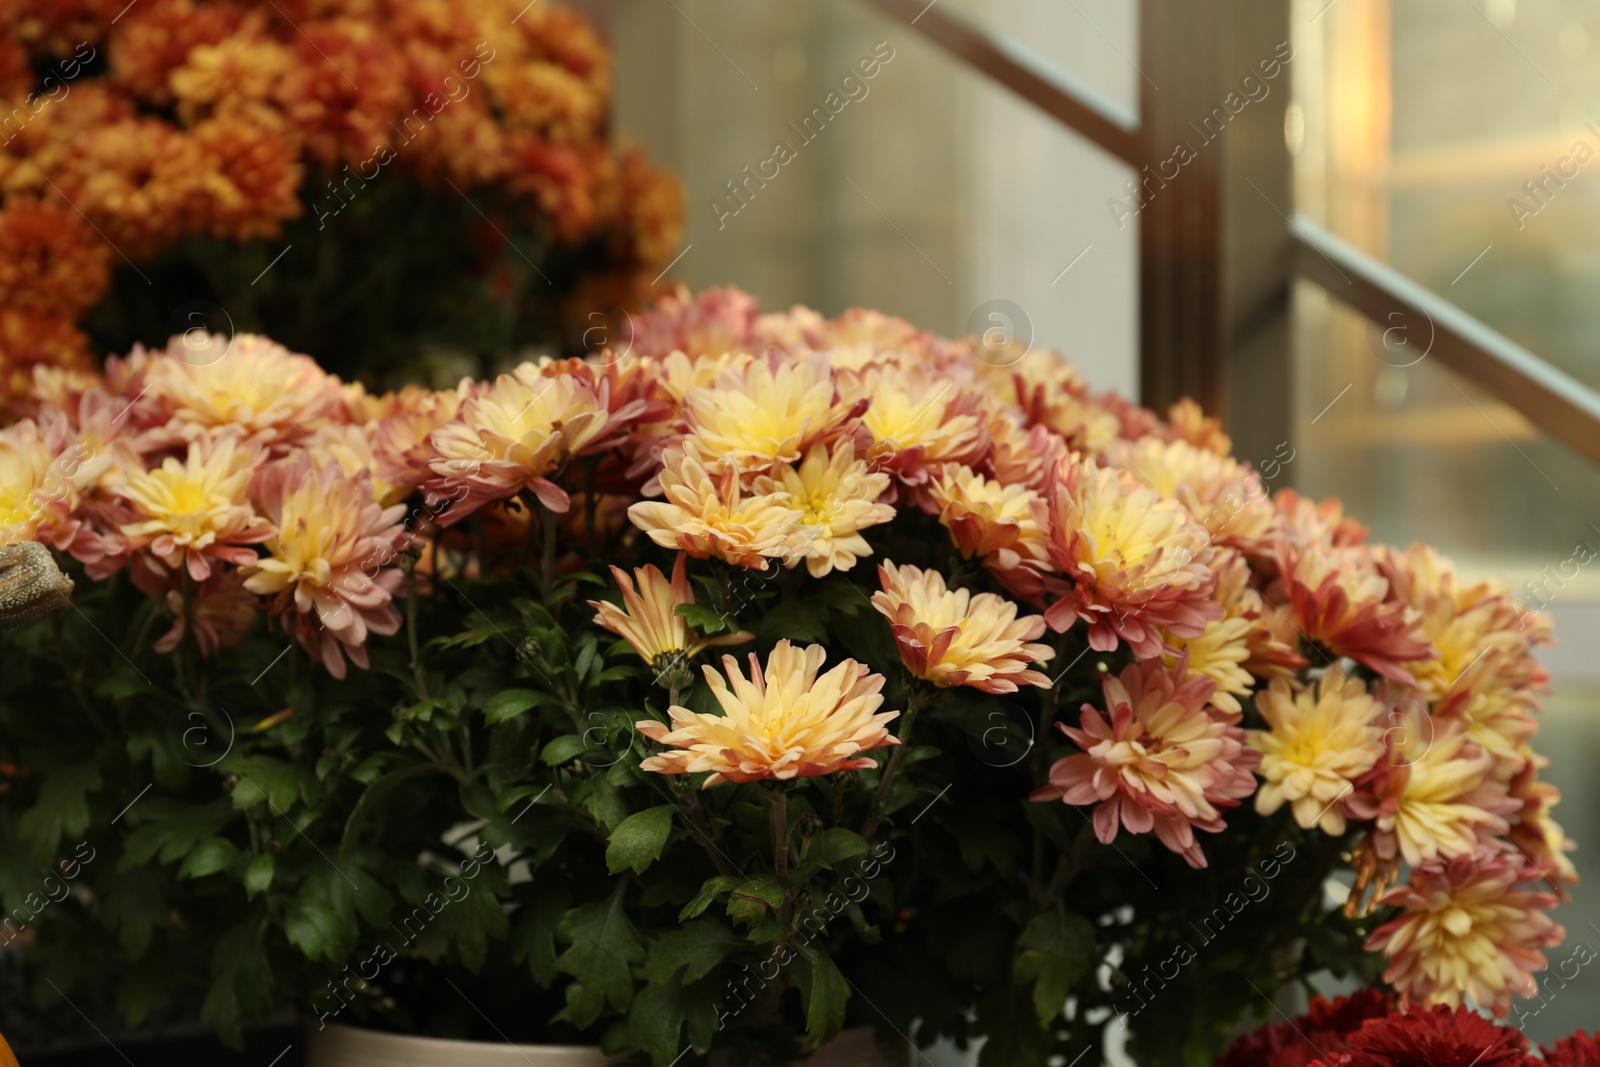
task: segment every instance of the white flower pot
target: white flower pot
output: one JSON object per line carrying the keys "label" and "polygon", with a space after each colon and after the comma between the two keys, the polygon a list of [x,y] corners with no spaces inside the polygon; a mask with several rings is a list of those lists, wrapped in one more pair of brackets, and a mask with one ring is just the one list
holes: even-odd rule
{"label": "white flower pot", "polygon": [[[521,1067],[606,1067],[614,1061],[594,1046],[514,1045],[503,1042],[472,1042],[398,1035],[333,1024],[323,1029],[310,1029],[306,1067]],[[910,1050],[878,1043],[871,1027],[850,1028],[823,1050],[803,1061],[808,1067],[907,1067]]]}

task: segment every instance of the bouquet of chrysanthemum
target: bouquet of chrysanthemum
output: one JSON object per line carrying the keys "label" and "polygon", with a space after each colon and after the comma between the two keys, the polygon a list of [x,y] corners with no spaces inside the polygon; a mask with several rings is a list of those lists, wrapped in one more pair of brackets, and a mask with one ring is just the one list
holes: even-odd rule
{"label": "bouquet of chrysanthemum", "polygon": [[439,347],[478,357],[505,357],[530,346],[556,351],[642,295],[673,252],[682,213],[674,179],[608,142],[612,58],[593,30],[569,7],[502,0],[335,0],[316,4],[238,0],[84,0],[72,3],[0,2],[0,415],[28,410],[33,366],[87,374],[92,357],[184,333],[273,327],[280,342],[317,346],[331,369],[377,377],[417,368]]}
{"label": "bouquet of chrysanthemum", "polygon": [[[49,545],[79,578],[72,610],[12,631],[0,684],[0,763],[12,764],[0,885],[7,906],[80,838],[100,857],[38,927],[35,965],[62,995],[116,999],[135,1020],[193,1005],[221,1028],[289,1006],[322,1027],[359,1021],[417,1033],[591,1043],[672,1065],[716,1047],[784,1058],[859,1024],[918,1040],[987,1038],[982,1062],[1010,1066],[1078,1055],[1120,1025],[1149,1064],[1208,1058],[1285,983],[1322,969],[1387,981],[1407,1006],[1474,1004],[1504,1015],[1563,934],[1547,914],[1573,872],[1531,741],[1547,625],[1493,584],[1468,584],[1433,550],[1375,547],[1339,507],[1267,488],[1294,458],[1287,446],[1255,469],[1228,457],[1229,438],[1187,402],[1165,418],[1089,387],[1059,355],[939,339],[877,312],[766,314],[735,291],[673,296],[636,321],[629,352],[526,363],[492,380],[373,396],[266,339],[218,337],[110,360],[104,376],[0,434],[0,515],[7,541]],[[31,549],[31,569],[6,582],[18,621],[61,607],[63,578]]]}

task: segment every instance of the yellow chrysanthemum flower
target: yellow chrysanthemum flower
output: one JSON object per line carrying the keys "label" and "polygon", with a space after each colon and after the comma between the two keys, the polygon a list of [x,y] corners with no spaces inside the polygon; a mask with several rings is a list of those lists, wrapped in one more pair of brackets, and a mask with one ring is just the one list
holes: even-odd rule
{"label": "yellow chrysanthemum flower", "polygon": [[712,387],[692,387],[685,397],[684,414],[691,432],[702,444],[708,467],[718,474],[724,469],[745,473],[760,473],[779,463],[796,463],[816,440],[838,427],[853,412],[850,405],[834,403],[835,387],[827,365],[819,361],[782,362],[775,371],[765,360],[753,360],[741,369],[724,369]]}
{"label": "yellow chrysanthemum flower", "polygon": [[195,441],[189,445],[185,463],[168,456],[160,467],[147,472],[130,472],[125,483],[116,490],[143,518],[121,527],[135,549],[147,547],[174,571],[184,564],[195,581],[204,581],[211,573],[210,557],[241,565],[255,561],[256,553],[248,546],[268,540],[276,532],[270,522],[256,515],[248,494],[258,455],[254,448],[240,447],[232,437],[209,442]]}
{"label": "yellow chrysanthemum flower", "polygon": [[907,484],[922,484],[944,463],[971,462],[985,441],[976,415],[954,410],[965,394],[949,377],[936,375],[922,368],[912,369],[876,364],[857,374],[844,374],[841,392],[870,401],[860,420],[873,437],[869,455],[875,467],[891,471]]}
{"label": "yellow chrysanthemum flower", "polygon": [[738,566],[765,571],[769,557],[786,562],[806,557],[818,528],[804,525],[804,512],[790,505],[786,492],[743,497],[736,474],[728,469],[715,481],[688,441],[688,447],[669,452],[659,479],[666,500],[638,502],[629,508],[629,517],[659,546],[682,549],[696,558],[716,557]]}
{"label": "yellow chrysanthemum flower", "polygon": [[876,503],[891,481],[887,474],[873,472],[865,461],[855,459],[854,444],[846,439],[836,444],[831,451],[824,444],[813,445],[798,469],[786,464],[775,468],[772,474],[755,479],[752,490],[756,495],[788,496],[788,506],[802,510],[802,522],[817,531],[804,558],[811,576],[820,578],[835,570],[850,570],[859,557],[871,555],[871,547],[858,531],[893,520],[896,509],[890,504]]}
{"label": "yellow chrysanthemum flower", "polygon": [[723,656],[723,673],[707,665],[702,670],[724,714],[696,713],[677,705],[669,710],[672,727],[653,719],[635,723],[640,734],[678,749],[647,758],[640,767],[663,775],[711,771],[704,788],[727,780],[738,783],[769,779],[781,781],[877,766],[876,761],[860,754],[899,742],[885,728],[900,712],[878,712],[884,678],[849,658],[819,676],[827,652],[820,644],[801,649],[782,639],[771,652],[764,672],[756,654],[750,654],[750,678],[746,679],[733,656]]}
{"label": "yellow chrysanthemum flower", "polygon": [[872,595],[872,604],[890,622],[904,666],[914,675],[942,687],[966,685],[990,693],[1015,693],[1020,685],[1050,686],[1049,677],[1028,667],[1052,659],[1055,651],[1047,645],[1033,643],[1046,632],[1042,616],[1017,617],[1017,604],[993,593],[971,594],[967,589],[949,590],[941,574],[886,562],[878,568],[883,590]]}
{"label": "yellow chrysanthemum flower", "polygon": [[1390,751],[1384,758],[1389,765],[1371,797],[1359,796],[1351,814],[1377,821],[1373,841],[1380,859],[1388,861],[1398,854],[1411,868],[1436,860],[1450,860],[1472,854],[1486,838],[1508,831],[1506,787],[1493,779],[1494,760],[1471,741],[1462,722],[1431,716],[1415,705],[1399,707],[1392,714],[1395,723],[1385,732]]}
{"label": "yellow chrysanthemum flower", "polygon": [[1277,679],[1255,701],[1270,729],[1248,731],[1249,747],[1263,754],[1258,772],[1263,782],[1256,794],[1256,810],[1269,816],[1288,801],[1298,825],[1306,830],[1316,825],[1332,836],[1342,835],[1347,827],[1342,801],[1354,792],[1353,782],[1372,769],[1384,752],[1383,732],[1373,721],[1379,707],[1360,681],[1332,669],[1325,673],[1317,690],[1294,691],[1286,679]]}
{"label": "yellow chrysanthemum flower", "polygon": [[336,466],[345,476],[353,478],[364,471],[368,473],[376,501],[385,508],[399,502],[409,495],[409,487],[394,484],[380,476],[380,464],[375,454],[372,430],[367,427],[347,424],[329,424],[320,428],[307,449],[316,467]]}
{"label": "yellow chrysanthemum flower", "polygon": [[686,554],[678,553],[670,582],[654,564],[634,571],[637,587],[624,571],[614,566],[611,571],[623,598],[623,607],[604,601],[589,601],[597,612],[595,623],[623,638],[655,672],[658,683],[681,689],[693,682],[687,671],[687,661],[707,647],[741,644],[753,640],[753,634],[744,631],[707,639],[675,611],[679,605],[696,603],[686,575]]}

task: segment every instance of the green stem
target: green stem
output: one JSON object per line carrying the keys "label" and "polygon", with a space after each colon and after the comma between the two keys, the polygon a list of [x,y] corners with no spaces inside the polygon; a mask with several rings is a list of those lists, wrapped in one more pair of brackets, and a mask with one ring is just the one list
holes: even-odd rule
{"label": "green stem", "polygon": [[918,686],[913,685],[908,693],[907,705],[898,736],[899,744],[895,746],[887,768],[880,782],[876,798],[876,805],[882,818],[882,811],[894,780],[905,757],[916,718],[923,704]]}
{"label": "green stem", "polygon": [[[780,885],[787,882],[789,873],[789,829],[787,813],[787,784],[779,784],[771,791],[774,846],[774,874]],[[784,893],[777,917],[780,923],[787,927],[792,906],[793,892],[790,887],[784,886]]]}
{"label": "green stem", "polygon": [[548,609],[552,598],[555,582],[555,566],[557,542],[557,530],[554,512],[540,505],[539,515],[544,528],[544,540],[541,567],[541,587],[542,601]]}
{"label": "green stem", "polygon": [[411,664],[416,691],[419,699],[428,699],[427,684],[419,652],[416,619],[416,608],[417,594],[415,578],[416,558],[408,553],[403,565],[407,584],[407,634]]}

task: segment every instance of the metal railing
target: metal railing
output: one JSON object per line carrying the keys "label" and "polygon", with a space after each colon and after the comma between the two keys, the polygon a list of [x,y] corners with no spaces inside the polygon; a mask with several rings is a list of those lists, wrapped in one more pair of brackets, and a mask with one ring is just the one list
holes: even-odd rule
{"label": "metal railing", "polygon": [[[1521,413],[1535,425],[1589,459],[1600,463],[1600,394],[1391,267],[1354,248],[1304,216],[1286,217],[1288,249],[1280,288],[1285,299],[1292,278],[1308,279],[1381,327],[1428,325],[1427,355]],[[911,26],[973,68],[1032,103],[1049,116],[1136,169],[1156,160],[1138,118],[1011,40],[951,11],[936,0],[863,0],[867,4]],[[1151,362],[1151,323],[1146,313],[1141,360]],[[1202,363],[1212,354],[1201,347],[1194,358]],[[1171,353],[1156,353],[1153,358],[1171,361]],[[1153,21],[1147,0],[1145,18]]]}

